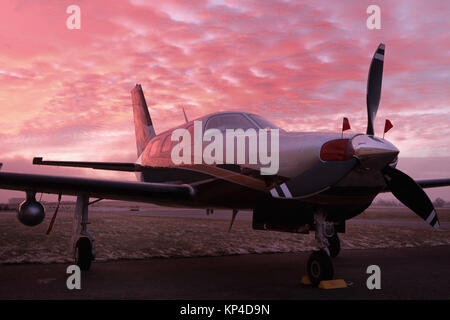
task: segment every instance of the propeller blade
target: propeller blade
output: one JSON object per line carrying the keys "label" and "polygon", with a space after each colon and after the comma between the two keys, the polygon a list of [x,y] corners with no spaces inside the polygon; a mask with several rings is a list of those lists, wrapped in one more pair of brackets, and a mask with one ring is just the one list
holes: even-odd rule
{"label": "propeller blade", "polygon": [[367,91],[366,98],[368,118],[367,132],[366,133],[370,135],[374,135],[374,129],[373,125],[376,115],[380,101],[381,94],[382,80],[384,57],[385,45],[381,43],[378,47],[372,59],[369,71],[367,86]]}
{"label": "propeller blade", "polygon": [[437,214],[431,201],[421,187],[409,176],[399,170],[387,166],[383,171],[383,174],[386,181],[387,185],[396,198],[413,211],[434,228],[438,229],[440,225]]}
{"label": "propeller blade", "polygon": [[326,162],[320,161],[317,165],[284,183],[270,190],[273,197],[280,198],[299,198],[311,195],[325,190],[339,181],[344,177],[358,164],[358,159],[353,158],[345,161],[332,161]]}

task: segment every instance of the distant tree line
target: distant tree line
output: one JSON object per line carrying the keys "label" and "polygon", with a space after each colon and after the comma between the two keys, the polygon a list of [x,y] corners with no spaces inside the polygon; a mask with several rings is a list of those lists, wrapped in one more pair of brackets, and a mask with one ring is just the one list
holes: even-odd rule
{"label": "distant tree line", "polygon": [[438,208],[441,207],[445,207],[450,206],[450,202],[447,202],[441,198],[437,198],[433,201],[433,205]]}
{"label": "distant tree line", "polygon": [[[392,200],[380,199],[373,203],[374,206],[381,206],[392,207],[403,206],[403,204],[397,200]],[[450,202],[447,202],[443,199],[439,197],[432,201],[433,205],[437,208],[448,207],[450,207]]]}
{"label": "distant tree line", "polygon": [[8,204],[6,204],[0,203],[0,211],[4,211],[11,210],[15,209],[15,207],[11,206]]}

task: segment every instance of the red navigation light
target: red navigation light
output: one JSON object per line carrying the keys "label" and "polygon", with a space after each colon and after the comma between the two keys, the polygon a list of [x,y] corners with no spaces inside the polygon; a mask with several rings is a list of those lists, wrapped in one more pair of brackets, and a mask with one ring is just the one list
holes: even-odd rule
{"label": "red navigation light", "polygon": [[321,160],[326,161],[342,161],[351,159],[353,155],[353,150],[350,143],[349,144],[349,139],[335,139],[337,140],[332,140],[325,143],[322,147],[320,152],[320,156]]}

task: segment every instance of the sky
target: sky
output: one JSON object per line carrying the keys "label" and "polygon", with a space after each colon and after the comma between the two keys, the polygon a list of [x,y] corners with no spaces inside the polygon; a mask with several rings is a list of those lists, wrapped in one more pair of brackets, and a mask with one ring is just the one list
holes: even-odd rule
{"label": "sky", "polygon": [[[56,160],[115,161],[135,161],[136,153],[130,91],[136,83],[142,84],[156,131],[161,132],[184,121],[182,106],[190,119],[215,111],[241,110],[260,114],[289,131],[339,131],[344,116],[349,118],[353,133],[366,130],[366,79],[371,58],[380,41],[386,44],[382,97],[375,125],[376,134],[381,135],[385,119],[389,118],[395,127],[385,137],[401,150],[399,168],[406,168],[413,178],[429,178],[450,177],[450,26],[448,1],[301,1],[231,0],[149,1],[139,0],[97,1],[77,0],[1,0],[0,7],[0,157],[4,171],[33,172],[133,180],[135,175],[89,170],[37,167],[30,165],[34,155]],[[368,30],[366,7],[375,3],[381,8],[381,30]],[[81,11],[81,29],[67,29],[67,6],[77,4]],[[438,188],[432,195],[450,199],[450,189]],[[16,193],[0,190],[0,202]]]}

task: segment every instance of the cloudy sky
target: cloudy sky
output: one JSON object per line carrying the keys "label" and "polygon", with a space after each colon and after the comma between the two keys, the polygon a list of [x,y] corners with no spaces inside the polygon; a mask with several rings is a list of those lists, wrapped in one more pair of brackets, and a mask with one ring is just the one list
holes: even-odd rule
{"label": "cloudy sky", "polygon": [[[387,44],[381,104],[375,126],[376,133],[381,134],[385,118],[389,118],[395,127],[385,136],[401,150],[400,163],[415,178],[450,177],[450,18],[450,3],[446,1],[290,1],[242,0],[158,1],[132,0],[111,1],[61,0],[1,0],[0,7],[0,161],[4,163],[4,170],[132,179],[131,175],[88,170],[35,168],[30,165],[33,155],[51,159],[101,161],[134,161],[136,155],[130,93],[135,83],[142,83],[157,133],[183,122],[182,105],[190,118],[221,110],[243,110],[262,114],[285,129],[295,131],[338,131],[344,115],[349,117],[353,132],[364,132],[366,125],[365,95],[367,74],[371,57],[379,42]],[[76,3],[81,9],[81,30],[70,30],[66,27],[67,7]],[[367,30],[367,8],[372,3],[381,7],[381,30]],[[450,191],[441,189],[439,195],[450,197]],[[0,191],[0,201],[12,194]]]}

